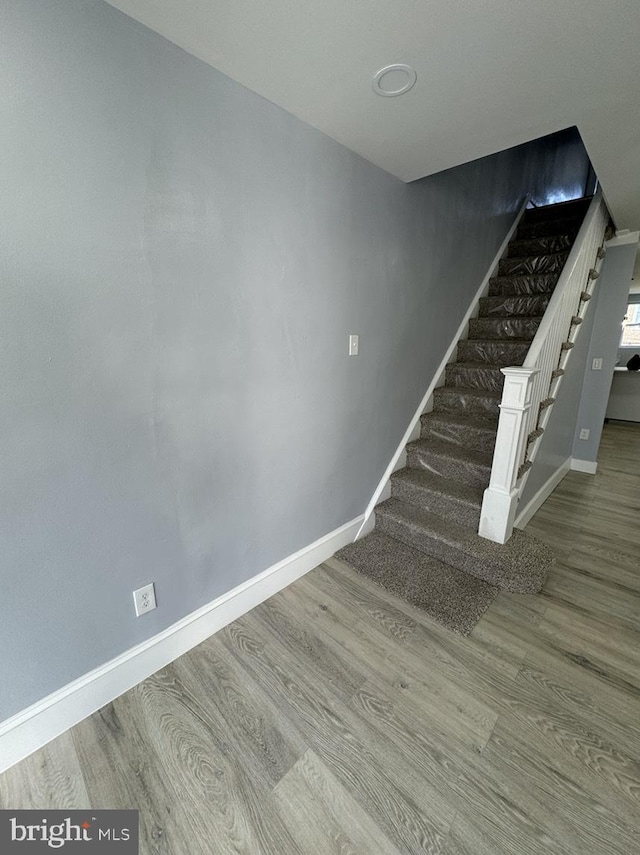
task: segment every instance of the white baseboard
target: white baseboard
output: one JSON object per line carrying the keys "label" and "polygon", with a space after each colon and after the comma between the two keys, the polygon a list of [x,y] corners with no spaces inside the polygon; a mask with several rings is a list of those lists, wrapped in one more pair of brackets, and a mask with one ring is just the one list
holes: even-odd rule
{"label": "white baseboard", "polygon": [[160,633],[70,683],[0,724],[0,774],[18,762],[200,643],[271,596],[284,588],[333,555],[336,551],[354,540],[365,519],[359,516],[190,614]]}
{"label": "white baseboard", "polygon": [[590,474],[596,474],[597,470],[597,462],[589,461],[575,458],[571,458],[571,470],[574,471]]}
{"label": "white baseboard", "polygon": [[534,495],[524,507],[517,513],[514,525],[518,528],[524,528],[538,510],[562,480],[572,467],[572,458],[568,458]]}
{"label": "white baseboard", "polygon": [[420,436],[419,423],[421,415],[426,412],[435,388],[440,385],[444,377],[446,366],[451,360],[459,341],[466,335],[469,322],[477,311],[480,299],[487,294],[491,277],[495,275],[500,260],[504,257],[508,246],[526,209],[530,197],[527,196],[518,211],[513,222],[489,267],[452,341],[434,375],[432,380],[407,428],[376,489],[365,511],[362,528],[357,537],[363,536],[364,530],[393,472],[402,467],[400,461],[408,442]]}

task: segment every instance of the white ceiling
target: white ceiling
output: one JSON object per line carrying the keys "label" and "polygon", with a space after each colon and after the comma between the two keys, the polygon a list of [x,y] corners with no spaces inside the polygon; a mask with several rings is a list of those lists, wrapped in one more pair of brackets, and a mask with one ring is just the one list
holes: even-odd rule
{"label": "white ceiling", "polygon": [[[391,0],[109,0],[115,6],[229,76],[317,128],[404,181],[410,181],[572,125],[579,128],[619,228],[640,228],[640,0]],[[383,99],[372,92],[371,79],[378,68],[397,62],[410,64],[417,70],[418,82],[407,95]]]}

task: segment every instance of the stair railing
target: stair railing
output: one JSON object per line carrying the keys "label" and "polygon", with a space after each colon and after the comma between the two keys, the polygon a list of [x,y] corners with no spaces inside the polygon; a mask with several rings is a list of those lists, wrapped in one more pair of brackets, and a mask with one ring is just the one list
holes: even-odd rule
{"label": "stair railing", "polygon": [[605,252],[604,242],[609,213],[599,192],[593,198],[542,320],[522,366],[501,369],[505,377],[490,482],[484,494],[478,535],[502,544],[511,537],[519,499],[532,466],[565,370],[566,365],[595,283]]}

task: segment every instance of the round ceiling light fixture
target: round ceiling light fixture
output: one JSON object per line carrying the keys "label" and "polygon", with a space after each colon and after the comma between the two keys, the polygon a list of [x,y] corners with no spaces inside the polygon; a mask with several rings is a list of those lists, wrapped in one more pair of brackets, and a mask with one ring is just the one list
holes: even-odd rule
{"label": "round ceiling light fixture", "polygon": [[417,75],[414,68],[405,64],[392,64],[380,69],[373,77],[372,85],[375,93],[381,96],[388,97],[392,97],[401,95],[409,91],[414,85],[417,79]]}

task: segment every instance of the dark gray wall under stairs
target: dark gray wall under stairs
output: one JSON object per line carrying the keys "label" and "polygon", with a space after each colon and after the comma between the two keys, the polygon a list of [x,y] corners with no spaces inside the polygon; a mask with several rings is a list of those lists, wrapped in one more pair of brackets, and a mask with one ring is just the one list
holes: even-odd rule
{"label": "dark gray wall under stairs", "polygon": [[[0,9],[2,233],[0,337],[2,537],[0,541],[0,721],[132,646],[363,512],[525,193],[538,200],[581,194],[589,163],[576,131],[566,131],[407,186],[98,0],[4,0]],[[139,620],[134,614],[131,591],[153,579],[159,608]],[[360,334],[360,356],[347,357],[348,333]],[[374,97],[364,80],[363,97]]]}

